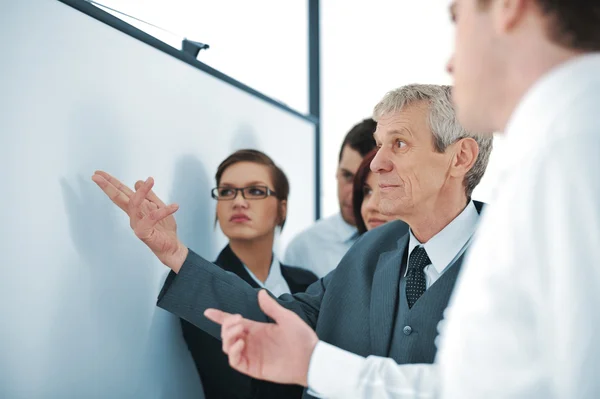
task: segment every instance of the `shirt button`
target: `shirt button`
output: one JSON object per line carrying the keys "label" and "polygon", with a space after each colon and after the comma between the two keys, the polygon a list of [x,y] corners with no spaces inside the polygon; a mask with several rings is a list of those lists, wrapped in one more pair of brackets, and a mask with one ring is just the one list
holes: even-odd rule
{"label": "shirt button", "polygon": [[403,333],[408,336],[409,335],[412,333],[412,328],[409,326],[405,326],[403,329]]}

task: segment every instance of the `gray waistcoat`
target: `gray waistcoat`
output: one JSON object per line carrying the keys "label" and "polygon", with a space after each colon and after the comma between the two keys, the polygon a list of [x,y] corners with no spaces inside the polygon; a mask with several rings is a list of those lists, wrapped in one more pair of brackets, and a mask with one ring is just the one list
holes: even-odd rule
{"label": "gray waistcoat", "polygon": [[406,298],[406,278],[402,277],[399,286],[399,302],[389,356],[399,364],[410,363],[433,363],[437,349],[434,343],[437,333],[437,325],[442,318],[456,281],[462,262],[461,255],[440,277],[415,303],[409,310]]}

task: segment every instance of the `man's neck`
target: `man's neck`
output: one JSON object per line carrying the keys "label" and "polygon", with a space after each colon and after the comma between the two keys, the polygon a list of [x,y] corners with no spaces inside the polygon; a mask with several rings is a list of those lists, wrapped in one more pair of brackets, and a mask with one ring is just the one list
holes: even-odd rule
{"label": "man's neck", "polygon": [[497,103],[496,110],[496,118],[499,131],[504,131],[509,120],[518,105],[526,94],[536,82],[553,69],[564,63],[576,58],[584,53],[562,48],[559,47],[546,41],[533,41],[530,46],[522,46],[518,54],[515,52],[513,60],[510,64],[510,69],[507,70],[503,106]]}
{"label": "man's neck", "polygon": [[265,236],[257,238],[253,240],[230,240],[229,245],[233,252],[241,261],[254,275],[258,279],[263,282],[267,279],[272,261],[273,253],[274,234],[270,234]]}
{"label": "man's neck", "polygon": [[462,213],[468,203],[468,200],[464,192],[449,198],[447,196],[442,199],[438,197],[437,201],[433,202],[431,207],[429,207],[429,211],[413,219],[409,223],[412,233],[419,242],[424,244],[441,231],[459,215]]}

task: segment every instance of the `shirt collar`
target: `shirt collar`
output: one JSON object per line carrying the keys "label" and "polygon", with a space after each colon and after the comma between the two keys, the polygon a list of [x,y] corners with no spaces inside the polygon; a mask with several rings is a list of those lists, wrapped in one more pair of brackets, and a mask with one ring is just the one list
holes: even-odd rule
{"label": "shirt collar", "polygon": [[415,247],[422,245],[425,249],[431,261],[437,272],[441,274],[448,266],[471,238],[476,229],[479,215],[473,201],[469,201],[464,210],[441,231],[431,238],[427,243],[423,244],[414,236],[411,229],[409,231],[409,256]]}
{"label": "shirt collar", "polygon": [[253,273],[245,264],[243,265],[245,269],[249,274],[261,288],[266,288],[272,290],[276,287],[283,281],[285,282],[284,278],[281,271],[281,264],[273,254],[272,261],[267,278],[264,283],[257,278]]}
{"label": "shirt collar", "polygon": [[273,259],[268,276],[264,283],[265,287],[275,287],[283,281],[285,281],[281,271],[281,267],[280,263],[273,254]]}
{"label": "shirt collar", "polygon": [[524,159],[531,157],[531,148],[538,149],[540,145],[548,140],[547,133],[553,131],[552,126],[556,117],[561,115],[568,104],[577,96],[589,88],[590,77],[597,77],[600,69],[600,53],[593,53],[579,56],[554,68],[537,80],[525,94],[513,112],[507,124],[504,132],[511,152],[510,160],[503,165],[502,170],[509,169],[519,164]]}

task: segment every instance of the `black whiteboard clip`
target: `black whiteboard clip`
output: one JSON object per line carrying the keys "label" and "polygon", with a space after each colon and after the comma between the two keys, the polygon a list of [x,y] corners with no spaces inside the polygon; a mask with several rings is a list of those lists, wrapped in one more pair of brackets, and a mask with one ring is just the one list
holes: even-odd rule
{"label": "black whiteboard clip", "polygon": [[199,42],[189,40],[185,37],[182,42],[182,50],[183,52],[188,54],[195,58],[198,56],[199,51],[205,49],[209,49],[209,45]]}

